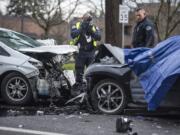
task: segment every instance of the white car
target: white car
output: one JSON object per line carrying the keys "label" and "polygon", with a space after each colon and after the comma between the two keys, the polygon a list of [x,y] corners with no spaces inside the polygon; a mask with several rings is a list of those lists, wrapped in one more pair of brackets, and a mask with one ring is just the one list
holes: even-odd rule
{"label": "white car", "polygon": [[0,42],[0,86],[1,96],[7,103],[15,105],[23,105],[28,103],[28,102],[32,101],[34,88],[37,81],[37,78],[39,74],[39,71],[37,67],[42,64],[37,60],[35,59],[25,55],[11,48],[4,44],[5,43]]}
{"label": "white car", "polygon": [[9,104],[14,105],[25,105],[33,101],[38,101],[43,99],[47,100],[49,98],[56,101],[62,98],[68,100],[71,96],[70,92],[72,86],[75,82],[75,79],[73,71],[68,71],[63,69],[63,64],[67,62],[71,57],[73,53],[77,51],[77,47],[68,45],[52,46],[43,46],[32,48],[21,48],[17,51],[0,42],[0,77],[1,95],[4,100]]}
{"label": "white car", "polygon": [[73,85],[75,82],[75,78],[73,70],[64,70],[63,65],[69,61],[72,57],[75,52],[77,52],[77,48],[76,46],[66,45],[55,45],[53,46],[43,46],[32,48],[23,48],[19,50],[19,51],[40,61],[41,61],[43,66],[39,69],[40,72],[39,77],[37,83],[37,100],[50,98],[50,101],[56,101],[60,99],[65,99],[64,101],[69,99],[70,97],[71,99],[71,89]]}

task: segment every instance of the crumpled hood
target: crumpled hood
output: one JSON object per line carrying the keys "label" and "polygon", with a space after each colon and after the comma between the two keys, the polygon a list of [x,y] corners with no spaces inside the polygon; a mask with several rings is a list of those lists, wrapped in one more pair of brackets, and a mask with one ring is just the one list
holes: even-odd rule
{"label": "crumpled hood", "polygon": [[65,45],[56,45],[54,46],[42,46],[34,48],[26,48],[20,49],[20,51],[26,53],[24,52],[33,53],[47,53],[45,52],[49,53],[56,54],[56,55],[65,54],[76,52],[78,51],[77,46]]}
{"label": "crumpled hood", "polygon": [[123,49],[119,47],[113,46],[109,44],[104,44],[104,45],[111,53],[121,64],[125,64],[125,60],[124,53]]}

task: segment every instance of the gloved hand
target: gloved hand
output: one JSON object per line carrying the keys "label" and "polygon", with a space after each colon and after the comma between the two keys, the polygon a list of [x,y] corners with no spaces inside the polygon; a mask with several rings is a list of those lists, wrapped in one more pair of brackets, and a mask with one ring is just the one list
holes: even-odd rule
{"label": "gloved hand", "polygon": [[81,30],[83,34],[86,34],[88,30],[90,22],[88,21],[83,21],[81,25]]}
{"label": "gloved hand", "polygon": [[92,36],[93,35],[92,26],[89,26],[87,30],[87,35],[91,35]]}

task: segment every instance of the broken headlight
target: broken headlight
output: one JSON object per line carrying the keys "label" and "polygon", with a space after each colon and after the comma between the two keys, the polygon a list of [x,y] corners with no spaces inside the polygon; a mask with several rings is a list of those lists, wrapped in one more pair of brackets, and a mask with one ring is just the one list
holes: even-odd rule
{"label": "broken headlight", "polygon": [[28,62],[39,69],[40,68],[42,68],[43,64],[39,61],[33,61],[29,60]]}
{"label": "broken headlight", "polygon": [[63,56],[61,55],[57,55],[54,57],[53,58],[54,61],[59,63],[62,62],[63,58]]}
{"label": "broken headlight", "polygon": [[65,63],[70,59],[73,54],[71,53],[68,54],[60,55],[55,56],[53,59],[55,62],[61,63]]}

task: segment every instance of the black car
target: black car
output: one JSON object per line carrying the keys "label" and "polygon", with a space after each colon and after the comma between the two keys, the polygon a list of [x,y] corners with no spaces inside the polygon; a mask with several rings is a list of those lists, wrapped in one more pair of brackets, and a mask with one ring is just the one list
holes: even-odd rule
{"label": "black car", "polygon": [[[114,47],[109,44],[105,44],[100,46],[97,52],[94,63],[88,67],[85,73],[85,78],[86,76],[88,90],[87,91],[94,109],[100,112],[100,113],[113,114],[117,114],[123,112],[124,109],[129,107],[131,105],[129,104],[140,105],[146,107],[146,102],[144,96],[144,92],[140,84],[138,79],[128,66],[124,64],[123,51],[122,49],[114,46]],[[166,97],[163,101],[160,106],[162,108],[180,108],[180,90],[179,92],[180,85],[177,83],[180,82],[180,78],[178,80],[171,90],[169,92]]]}

